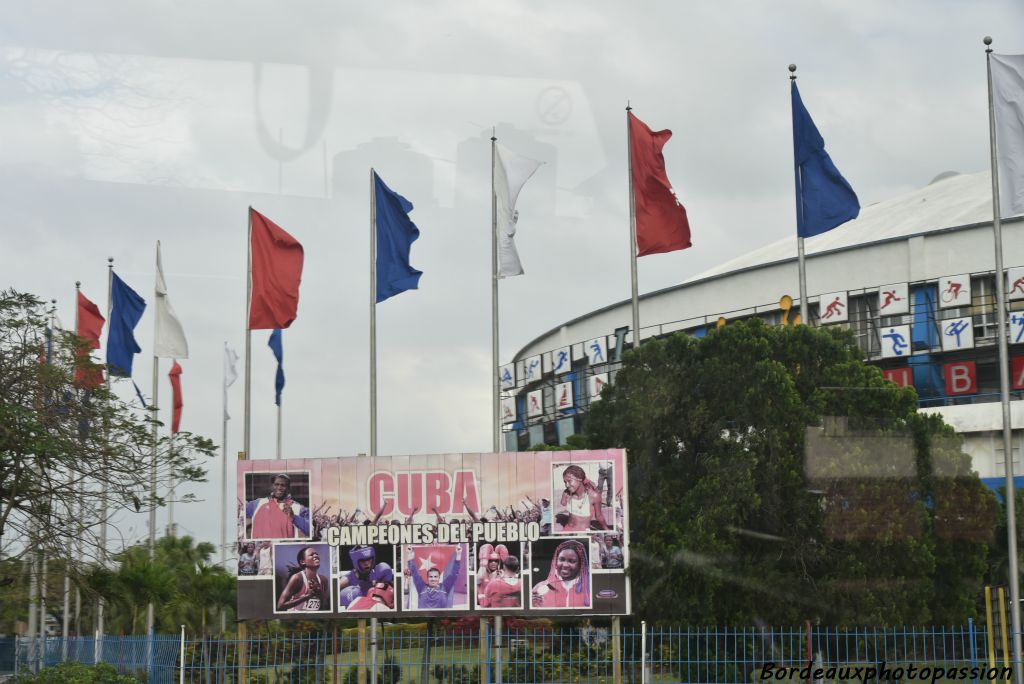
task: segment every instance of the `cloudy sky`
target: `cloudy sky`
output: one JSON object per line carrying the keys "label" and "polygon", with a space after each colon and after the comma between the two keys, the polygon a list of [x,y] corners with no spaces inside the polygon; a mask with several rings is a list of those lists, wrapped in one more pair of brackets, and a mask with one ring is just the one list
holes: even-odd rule
{"label": "cloudy sky", "polygon": [[[61,319],[73,324],[74,281],[104,309],[108,255],[120,276],[151,302],[156,240],[161,240],[168,288],[192,347],[184,366],[184,428],[220,440],[223,345],[245,349],[246,207],[253,205],[303,242],[306,258],[298,320],[284,334],[287,379],[283,437],[285,457],[331,457],[369,451],[368,326],[369,167],[413,203],[422,238],[413,247],[413,264],[424,272],[419,288],[378,306],[379,454],[485,451],[490,449],[490,131],[508,148],[546,162],[521,194],[518,245],[527,275],[501,282],[501,361],[539,334],[629,294],[628,213],[624,108],[629,101],[641,120],[674,133],[664,152],[670,177],[691,218],[694,248],[640,260],[640,292],[668,287],[741,253],[795,233],[788,63],[797,63],[801,93],[834,158],[865,206],[925,185],[942,171],[978,172],[989,168],[983,35],[993,35],[997,52],[1024,53],[1024,8],[1008,0],[621,2],[591,0],[478,2],[198,0],[9,0],[0,5],[0,221],[3,285],[57,300]],[[263,331],[253,333],[253,458],[274,456],[273,360]],[[152,309],[139,324],[135,380],[151,395]],[[176,509],[183,531],[215,542],[209,503]],[[228,454],[242,448],[242,380],[230,390]],[[128,541],[145,535],[144,522],[126,518],[120,531]],[[217,485],[194,490],[210,503],[219,498]],[[160,368],[161,398],[169,397],[166,360]]]}

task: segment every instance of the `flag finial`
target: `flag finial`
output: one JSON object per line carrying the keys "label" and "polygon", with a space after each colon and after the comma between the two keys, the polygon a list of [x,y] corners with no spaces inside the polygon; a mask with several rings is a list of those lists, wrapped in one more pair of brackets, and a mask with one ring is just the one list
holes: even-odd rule
{"label": "flag finial", "polygon": [[796,76],[795,71],[796,73],[797,68],[796,64],[789,64],[788,69],[789,70],[791,74],[790,79],[792,80],[796,80]]}
{"label": "flag finial", "polygon": [[492,132],[491,141],[494,142],[497,140],[496,135],[496,127],[492,126]]}
{"label": "flag finial", "polygon": [[990,53],[994,50],[990,47],[993,42],[991,36],[985,36],[983,39],[983,43],[987,46],[986,53]]}

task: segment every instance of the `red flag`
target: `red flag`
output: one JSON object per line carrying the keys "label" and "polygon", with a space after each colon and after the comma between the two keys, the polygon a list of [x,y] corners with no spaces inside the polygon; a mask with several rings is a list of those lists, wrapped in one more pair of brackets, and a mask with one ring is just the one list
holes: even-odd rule
{"label": "red flag", "polygon": [[173,407],[171,433],[176,434],[179,430],[183,404],[181,388],[181,380],[182,368],[179,363],[175,360],[170,371],[168,376],[171,382],[173,399],[172,404]]}
{"label": "red flag", "polygon": [[[77,303],[78,309],[76,334],[79,338],[88,342],[91,349],[100,349],[100,338],[105,319],[101,314],[97,306],[87,298],[79,291],[77,295]],[[76,364],[75,377],[76,384],[87,389],[92,389],[103,383],[103,374],[101,368],[85,368],[80,364]],[[88,357],[88,351],[82,350],[78,355],[80,360]]]}
{"label": "red flag", "polygon": [[690,231],[685,209],[674,194],[667,176],[662,149],[672,134],[669,130],[654,132],[630,112],[628,116],[631,140],[631,150],[630,159],[632,176],[636,226],[637,256],[669,252],[689,248],[691,244]]}
{"label": "red flag", "polygon": [[304,253],[301,244],[281,228],[258,212],[250,208],[251,228],[252,294],[249,315],[249,330],[288,328],[296,318]]}

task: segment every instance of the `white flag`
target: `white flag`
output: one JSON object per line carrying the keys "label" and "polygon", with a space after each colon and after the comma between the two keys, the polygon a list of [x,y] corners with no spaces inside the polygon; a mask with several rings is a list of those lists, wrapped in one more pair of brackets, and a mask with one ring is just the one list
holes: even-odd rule
{"label": "white flag", "polygon": [[997,150],[997,165],[999,177],[1000,209],[1000,218],[1009,218],[1024,214],[1024,55],[1001,55],[991,54],[992,81]]}
{"label": "white flag", "polygon": [[225,341],[224,350],[224,379],[223,383],[224,403],[224,420],[231,420],[227,410],[227,389],[238,379],[238,372],[236,366],[239,357],[235,351],[228,346]]}
{"label": "white flag", "polygon": [[167,290],[162,268],[160,245],[158,240],[156,258],[156,282],[155,286],[156,314],[154,345],[154,357],[165,358],[188,359],[188,347],[182,327],[168,299]]}
{"label": "white flag", "polygon": [[236,365],[239,358],[236,352],[228,346],[225,341],[224,375],[224,388],[227,389],[238,379],[238,373]]}
{"label": "white flag", "polygon": [[518,215],[516,204],[518,196],[524,184],[543,163],[538,161],[514,154],[500,145],[496,145],[496,162],[494,172],[494,190],[496,201],[498,277],[506,277],[520,275],[524,272],[513,240],[516,230]]}

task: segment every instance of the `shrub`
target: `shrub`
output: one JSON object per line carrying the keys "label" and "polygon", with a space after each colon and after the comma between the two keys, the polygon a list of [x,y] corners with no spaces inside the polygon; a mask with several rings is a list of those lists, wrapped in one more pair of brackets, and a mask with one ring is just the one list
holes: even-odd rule
{"label": "shrub", "polygon": [[143,681],[132,676],[119,673],[114,667],[106,663],[101,663],[94,665],[86,665],[75,662],[69,662],[43,668],[38,673],[20,675],[13,681],[17,684],[139,684]]}

